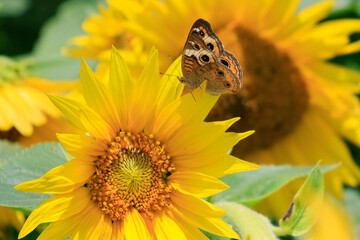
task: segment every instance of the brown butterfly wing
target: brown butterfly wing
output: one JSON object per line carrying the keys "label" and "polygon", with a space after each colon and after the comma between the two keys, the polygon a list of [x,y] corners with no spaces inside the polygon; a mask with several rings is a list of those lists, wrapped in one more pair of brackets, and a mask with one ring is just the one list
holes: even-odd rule
{"label": "brown butterfly wing", "polygon": [[211,25],[206,20],[199,18],[193,25],[189,34],[188,39],[190,35],[196,34],[196,35],[200,36],[203,41],[205,46],[209,49],[214,52],[216,56],[220,55],[224,52],[224,48],[222,43],[218,37],[216,35],[212,29]]}
{"label": "brown butterfly wing", "polygon": [[242,71],[235,56],[225,50],[219,38],[216,36],[208,22],[202,19],[198,19],[193,25],[191,29],[184,47],[182,58],[182,70],[184,78],[178,79],[191,89],[198,88],[204,80],[207,80],[207,91],[212,94],[235,93],[241,88],[242,78]]}
{"label": "brown butterfly wing", "polygon": [[233,74],[235,75],[235,80],[238,82],[233,84],[235,85],[238,85],[240,90],[241,86],[242,88],[242,84],[243,72],[237,59],[233,54],[225,50],[224,50],[223,54],[218,57],[218,61],[223,65],[229,69],[230,69]]}
{"label": "brown butterfly wing", "polygon": [[213,63],[216,61],[216,57],[214,53],[208,49],[201,38],[197,34],[189,35],[188,39],[185,45],[182,56],[182,72],[184,77],[180,79],[185,85],[191,89],[194,89],[200,86],[203,81],[204,81],[202,77],[202,72],[206,70],[204,66],[209,63]]}
{"label": "brown butterfly wing", "polygon": [[194,71],[196,75],[201,75],[202,81],[206,80],[207,82],[206,89],[208,93],[215,95],[227,93],[231,93],[233,94],[238,92],[240,88],[240,82],[237,76],[228,68],[219,62],[213,62],[215,63],[210,63]]}

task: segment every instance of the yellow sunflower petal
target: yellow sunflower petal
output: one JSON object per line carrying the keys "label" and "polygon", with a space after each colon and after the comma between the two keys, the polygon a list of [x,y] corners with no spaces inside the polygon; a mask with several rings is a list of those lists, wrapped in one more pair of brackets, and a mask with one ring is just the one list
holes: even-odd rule
{"label": "yellow sunflower petal", "polygon": [[123,228],[120,222],[114,222],[113,225],[111,240],[113,239],[124,240],[125,238],[123,232],[122,233]]}
{"label": "yellow sunflower petal", "polygon": [[41,90],[41,92],[56,92],[61,93],[70,90],[76,86],[77,82],[78,81],[58,81],[60,80],[54,81],[50,81],[46,79],[29,77],[27,78],[22,80],[24,84],[24,85],[29,86],[35,89]]}
{"label": "yellow sunflower petal", "polygon": [[[45,124],[46,120],[45,111],[43,113],[43,108],[42,108],[40,103],[39,105],[36,101],[37,98],[30,94],[32,90],[20,88],[18,91],[19,96],[14,95],[11,97],[16,98],[18,100],[22,98],[28,109],[28,113],[30,116],[31,122],[36,126],[40,126]],[[46,99],[46,95],[45,97],[43,93],[41,93],[42,97]],[[46,105],[46,102],[43,102],[44,105]]]}
{"label": "yellow sunflower petal", "polygon": [[194,171],[218,178],[222,177],[226,175],[243,171],[248,171],[258,169],[261,167],[254,163],[244,161],[235,157],[231,155],[227,155],[220,157],[216,160],[209,163],[205,163],[201,165],[193,166],[178,166],[176,170],[185,172],[190,171]]}
{"label": "yellow sunflower petal", "polygon": [[148,230],[147,229],[146,224],[143,218],[136,209],[132,209],[132,211],[128,213],[125,220],[124,221],[124,232],[126,239],[142,240],[143,239],[151,239],[151,235],[150,235]]}
{"label": "yellow sunflower petal", "polygon": [[261,167],[258,165],[254,163],[245,161],[235,157],[231,155],[226,155],[224,161],[231,162],[232,162],[232,165],[223,173],[226,175],[228,175],[234,173],[245,171],[260,169]]}
{"label": "yellow sunflower petal", "polygon": [[85,210],[86,211],[77,214],[71,217],[71,221],[70,219],[66,219],[54,222],[49,225],[40,235],[37,239],[38,240],[49,240],[47,239],[56,240],[61,240],[65,239],[69,236],[70,236],[73,231],[83,218],[87,211]]}
{"label": "yellow sunflower petal", "polygon": [[125,22],[124,25],[125,30],[129,31],[130,32],[135,33],[137,36],[142,37],[143,37],[152,41],[153,41],[157,42],[159,38],[156,34],[146,29],[139,24],[137,24],[133,22]]}
{"label": "yellow sunflower petal", "polygon": [[[8,88],[3,87],[0,91],[1,99],[3,99],[2,106],[4,107],[4,111],[7,111],[8,115],[7,115],[12,122],[14,126],[22,135],[26,136],[30,136],[33,132],[33,127],[28,120],[29,119],[24,119],[24,117],[22,114],[23,111],[27,111],[27,109],[24,109],[22,105],[18,106],[18,104],[11,96],[7,91]],[[14,110],[17,109],[16,111]]]}
{"label": "yellow sunflower petal", "polygon": [[41,112],[36,104],[34,104],[32,98],[30,98],[26,92],[22,87],[18,87],[10,85],[6,85],[4,86],[3,87],[3,93],[5,98],[7,98],[7,101],[12,105],[15,110],[16,108],[18,113],[22,118],[22,122],[28,122],[30,123],[38,126],[44,124],[46,121],[44,114]]}
{"label": "yellow sunflower petal", "polygon": [[173,193],[172,191],[171,199],[174,203],[176,205],[188,210],[189,211],[194,211],[194,209],[196,209],[195,213],[201,216],[206,217],[212,217],[214,218],[223,216],[226,212],[226,211],[200,198],[187,194],[176,191],[174,191]]}
{"label": "yellow sunflower petal", "polygon": [[187,237],[187,239],[202,240],[208,240],[208,236],[207,238],[197,227],[186,221],[182,218],[172,211],[167,213],[180,227],[186,235]]}
{"label": "yellow sunflower petal", "polygon": [[97,113],[109,123],[111,123],[115,127],[120,127],[119,122],[117,111],[112,104],[108,92],[103,83],[98,80],[95,75],[90,68],[82,58],[80,70],[80,81],[84,98],[88,105]]}
{"label": "yellow sunflower petal", "polygon": [[77,134],[57,134],[57,138],[65,149],[71,156],[76,157],[82,160],[86,161],[93,161],[93,158],[88,156],[93,156],[95,157],[102,154],[108,143],[103,139],[97,139],[91,136],[84,134],[81,135]]}
{"label": "yellow sunflower petal", "polygon": [[61,113],[60,112],[48,98],[44,93],[34,89],[28,87],[24,90],[26,90],[27,94],[32,101],[42,112],[51,117],[56,118],[60,117]]}
{"label": "yellow sunflower petal", "polygon": [[103,236],[104,226],[104,222],[106,217],[96,205],[93,205],[89,212],[85,215],[80,223],[76,228],[72,234],[70,239],[99,239],[101,235],[102,236]]}
{"label": "yellow sunflower petal", "polygon": [[280,40],[289,37],[297,37],[298,35],[300,38],[302,33],[303,35],[305,31],[312,27],[319,21],[328,15],[331,9],[335,2],[331,0],[329,1],[325,1],[314,4],[303,10],[286,24],[274,37]]}
{"label": "yellow sunflower petal", "polygon": [[216,194],[229,188],[230,187],[218,179],[204,174],[192,172],[176,172],[168,177],[168,182],[172,184],[177,190],[192,194],[196,196],[203,197],[207,197]]}
{"label": "yellow sunflower petal", "polygon": [[110,140],[110,137],[113,133],[109,124],[100,116],[95,112],[93,110],[87,109],[80,109],[80,121],[87,131],[89,133],[93,136],[99,138]]}
{"label": "yellow sunflower petal", "polygon": [[242,133],[234,133],[228,132],[217,138],[218,140],[207,146],[207,151],[202,151],[196,148],[191,149],[187,148],[181,147],[175,149],[171,149],[174,160],[179,166],[190,166],[199,165],[199,163],[207,163],[211,162],[207,159],[203,159],[198,162],[191,159],[196,156],[197,158],[197,153],[210,155],[210,152],[214,157],[217,156],[222,155],[226,153],[235,145],[241,140],[254,133],[254,131],[250,131]]}
{"label": "yellow sunflower petal", "polygon": [[89,190],[84,188],[80,188],[79,190],[73,193],[57,195],[53,196],[46,200],[37,207],[30,215],[22,228],[18,238],[21,238],[25,236],[35,229],[39,224],[47,222],[51,222],[65,219],[79,213],[84,209],[86,209],[88,204],[90,200],[90,195]]}
{"label": "yellow sunflower petal", "polygon": [[86,132],[86,129],[82,124],[80,120],[80,110],[79,106],[81,106],[82,105],[78,102],[59,96],[48,94],[49,99],[53,102],[53,103],[69,120],[72,124],[81,130],[85,132]]}
{"label": "yellow sunflower petal", "polygon": [[193,149],[195,145],[197,150],[203,150],[209,146],[213,142],[218,140],[230,126],[241,118],[234,118],[229,120],[223,121],[213,122],[209,122],[194,124],[184,128],[182,131],[175,135],[170,139],[168,140],[169,146],[169,151],[172,152],[178,149],[185,149],[188,151]]}
{"label": "yellow sunflower petal", "polygon": [[342,89],[358,92],[360,91],[360,73],[350,69],[339,66],[334,64],[317,61],[312,63],[312,71],[314,72],[328,81],[332,81],[330,82],[337,85],[335,86],[338,87]]}
{"label": "yellow sunflower petal", "polygon": [[183,96],[179,99],[171,103],[162,110],[158,116],[156,116],[154,127],[151,130],[157,137],[160,141],[164,141],[171,137],[173,133],[177,131],[181,127],[203,121],[219,97],[219,95],[215,96],[205,93],[205,84],[203,84],[202,87],[192,92],[193,96],[191,94],[187,94]]}
{"label": "yellow sunflower petal", "polygon": [[[141,13],[144,6],[141,2],[134,1],[128,0],[122,1],[121,3],[115,0],[109,0],[108,2],[115,8],[121,12],[121,13],[130,18],[130,17],[134,17],[134,14],[137,13]],[[150,1],[149,3],[146,4],[150,4]]]}
{"label": "yellow sunflower petal", "polygon": [[186,234],[184,232],[175,221],[166,215],[164,214],[163,214],[153,220],[154,224],[154,228],[156,235],[157,239],[162,240],[174,239],[178,239],[180,240],[182,239],[186,240],[187,238]]}
{"label": "yellow sunflower petal", "polygon": [[44,176],[38,179],[22,183],[14,187],[17,190],[27,192],[33,192],[51,194],[59,194],[68,193],[73,191],[83,185],[94,172],[94,166],[88,164],[88,162],[84,162],[74,159],[70,161],[47,172]]}
{"label": "yellow sunflower petal", "polygon": [[347,36],[352,33],[360,31],[360,20],[358,19],[338,19],[340,20],[327,21],[320,24],[315,28],[313,30],[308,36],[308,38],[327,38],[333,36],[339,36],[343,35]]}
{"label": "yellow sunflower petal", "polygon": [[355,53],[360,51],[360,40],[353,42],[345,46],[338,51],[339,56],[340,55],[343,55]]}
{"label": "yellow sunflower petal", "polygon": [[[124,61],[122,57],[116,49],[113,49],[111,52],[110,70],[109,79],[109,87],[112,98],[115,104],[119,110],[118,110],[121,115],[121,123],[124,128],[126,128],[129,121],[128,117],[129,106],[131,103],[132,96],[132,92],[134,88],[134,84],[129,72],[128,68]],[[119,84],[118,81],[122,81],[122,84]]]}
{"label": "yellow sunflower petal", "polygon": [[184,84],[181,84],[177,77],[180,73],[180,78],[182,76],[180,67],[181,67],[181,57],[180,55],[167,70],[163,75],[163,76],[160,82],[160,89],[163,89],[157,101],[158,103],[158,108],[157,110],[159,111],[164,108],[167,104],[179,98],[184,88]]}
{"label": "yellow sunflower petal", "polygon": [[111,240],[113,239],[112,237],[111,239],[114,226],[113,223],[111,219],[106,217],[105,219],[104,217],[103,230],[103,234],[102,239],[105,240]]}
{"label": "yellow sunflower petal", "polygon": [[81,149],[81,136],[77,134],[63,134],[57,133],[56,135],[58,139],[62,145],[69,154],[73,156]]}
{"label": "yellow sunflower petal", "polygon": [[[150,117],[154,109],[154,103],[156,100],[159,93],[159,75],[158,68],[159,70],[158,61],[158,52],[153,48],[150,53],[146,64],[136,84],[138,85],[138,91],[134,98],[132,103],[132,107],[130,111],[130,117],[133,119],[145,119],[145,121],[140,121],[136,122],[134,121],[130,122],[128,127],[129,131],[138,132],[145,128],[147,121]],[[152,86],[152,88],[149,92],[148,86]]]}
{"label": "yellow sunflower petal", "polygon": [[219,218],[207,218],[194,214],[192,210],[191,212],[183,208],[178,206],[176,210],[172,211],[177,214],[185,220],[202,229],[206,231],[217,235],[231,238],[240,239],[240,238],[236,232],[227,225],[224,221]]}
{"label": "yellow sunflower petal", "polygon": [[6,131],[10,129],[13,125],[12,116],[14,113],[10,106],[9,105],[3,97],[0,91],[0,109],[4,110],[0,112],[0,130],[2,131]]}
{"label": "yellow sunflower petal", "polygon": [[[188,113],[191,117],[189,122],[186,124],[192,124],[203,121],[206,118],[210,111],[213,107],[220,96],[221,95],[213,95],[209,94],[205,91],[206,89],[206,81],[204,81],[204,82],[199,88],[192,92],[193,97],[192,95],[191,97],[193,102],[195,101],[195,106],[188,106],[188,108],[194,107],[196,108],[192,111],[188,111]],[[190,97],[191,94],[186,94]]]}
{"label": "yellow sunflower petal", "polygon": [[290,0],[288,1],[283,1],[279,2],[277,1],[273,1],[273,6],[268,8],[268,13],[266,17],[265,16],[266,21],[265,26],[264,28],[268,28],[270,29],[274,27],[281,26],[281,22],[282,23],[290,19],[293,14],[298,6],[299,0]]}

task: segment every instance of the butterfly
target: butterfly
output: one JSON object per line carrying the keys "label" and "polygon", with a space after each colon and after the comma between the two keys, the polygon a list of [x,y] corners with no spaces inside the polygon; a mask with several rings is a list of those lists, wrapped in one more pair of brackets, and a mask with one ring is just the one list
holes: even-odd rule
{"label": "butterfly", "polygon": [[225,50],[223,45],[212,29],[210,24],[205,19],[198,19],[193,25],[189,33],[182,54],[182,60],[181,64],[183,77],[178,78],[180,82],[184,83],[189,89],[196,89],[201,85],[203,81],[207,80],[206,91],[209,93],[215,95],[227,93],[235,94],[239,91],[242,85],[242,70],[235,56],[231,53]]}

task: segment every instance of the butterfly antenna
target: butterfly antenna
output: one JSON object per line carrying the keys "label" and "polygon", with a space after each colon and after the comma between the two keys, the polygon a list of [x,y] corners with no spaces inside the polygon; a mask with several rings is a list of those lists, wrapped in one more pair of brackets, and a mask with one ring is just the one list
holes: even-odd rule
{"label": "butterfly antenna", "polygon": [[196,102],[196,100],[191,90],[190,93],[192,96],[195,102]]}
{"label": "butterfly antenna", "polygon": [[174,62],[171,56],[170,55],[169,53],[168,56],[168,57],[173,64]]}
{"label": "butterfly antenna", "polygon": [[[173,64],[174,62],[174,61],[170,55],[169,53],[168,56],[168,57]],[[180,77],[181,75],[181,74],[178,69],[177,66],[178,68],[178,64],[175,68],[179,75]]]}
{"label": "butterfly antenna", "polygon": [[[178,68],[178,64],[176,67],[175,65],[175,68],[179,75],[177,76],[178,75],[173,75],[160,72],[158,73],[162,75],[173,76],[179,78],[181,77],[178,77],[182,75],[181,74],[178,69],[177,66]],[[168,53],[168,57],[172,63],[173,65],[174,63],[174,62],[170,55]]]}

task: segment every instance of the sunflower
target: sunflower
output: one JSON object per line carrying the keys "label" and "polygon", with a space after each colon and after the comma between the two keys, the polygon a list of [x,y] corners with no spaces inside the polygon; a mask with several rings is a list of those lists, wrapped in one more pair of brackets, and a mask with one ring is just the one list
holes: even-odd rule
{"label": "sunflower", "polygon": [[[80,81],[85,104],[62,97],[50,95],[51,100],[83,134],[59,134],[58,137],[64,148],[75,158],[62,165],[51,170],[39,179],[26,182],[16,186],[16,190],[55,194],[35,209],[26,221],[19,235],[21,239],[42,222],[52,222],[38,239],[65,238],[69,236],[82,239],[97,239],[100,235],[107,239],[206,239],[205,235],[197,228],[219,235],[234,238],[239,238],[237,234],[219,218],[226,212],[200,198],[212,195],[229,187],[216,178],[235,172],[254,169],[259,167],[226,154],[228,150],[240,140],[252,133],[224,133],[238,118],[214,122],[202,122],[219,97],[210,95],[199,89],[193,93],[196,100],[189,94],[180,96],[183,88],[176,78],[164,77],[159,80],[158,53],[153,48],[143,71],[137,80],[132,79],[121,56],[116,50],[112,50],[108,85],[98,80],[84,61],[80,70]],[[175,71],[174,67],[168,73]]]}
{"label": "sunflower", "polygon": [[[126,20],[131,20],[135,15],[134,9],[136,12],[141,6],[137,1],[124,1],[121,8],[128,8],[130,11],[122,12],[114,11],[106,8],[100,5],[99,10],[100,15],[92,15],[82,25],[83,30],[92,35],[90,37],[86,35],[77,37],[70,39],[67,43],[70,47],[62,49],[62,53],[74,57],[83,57],[91,59],[101,60],[100,64],[98,64],[96,73],[99,77],[106,72],[109,66],[111,47],[114,46],[119,49],[121,54],[129,65],[132,71],[134,66],[144,65],[146,58],[143,45],[140,38],[126,31],[123,27],[122,23]],[[139,72],[137,68],[134,73]]]}
{"label": "sunflower", "polygon": [[69,127],[67,123],[61,119],[61,113],[54,107],[45,94],[47,92],[52,92],[59,93],[64,92],[70,89],[74,86],[74,82],[59,81],[55,82],[45,79],[32,77],[30,72],[27,69],[28,61],[19,62],[15,62],[6,57],[0,57],[0,109],[3,109],[0,113],[0,139],[5,139],[16,142],[19,142],[26,146],[42,141],[56,140],[55,129],[57,130]]}

